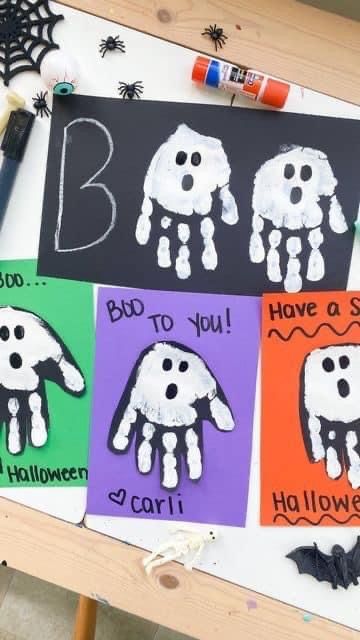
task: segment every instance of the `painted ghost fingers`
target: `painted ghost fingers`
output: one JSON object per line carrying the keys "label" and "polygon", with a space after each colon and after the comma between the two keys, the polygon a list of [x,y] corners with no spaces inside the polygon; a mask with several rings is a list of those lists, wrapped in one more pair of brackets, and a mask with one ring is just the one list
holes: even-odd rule
{"label": "painted ghost fingers", "polygon": [[162,268],[168,268],[172,266],[171,248],[168,230],[173,222],[177,225],[177,237],[178,243],[177,256],[173,262],[178,279],[188,279],[191,275],[191,266],[189,245],[192,241],[191,236],[195,230],[194,225],[193,214],[200,216],[199,226],[203,244],[203,250],[201,258],[204,269],[214,271],[218,264],[218,257],[214,240],[216,222],[211,216],[213,201],[213,194],[218,190],[222,221],[229,225],[235,225],[238,220],[237,205],[229,187],[231,170],[221,140],[198,133],[182,123],[171,136],[158,149],[152,159],[144,180],[144,195],[141,213],[138,219],[135,233],[138,244],[144,245],[149,242],[151,231],[151,220],[154,200],[168,213],[161,220],[162,231],[158,240],[157,251],[158,266]]}
{"label": "painted ghost fingers", "polygon": [[0,307],[0,423],[6,424],[7,436],[7,448],[10,454],[19,454],[24,450],[26,442],[35,447],[41,447],[46,443],[49,425],[49,416],[44,379],[56,382],[63,390],[75,395],[81,395],[85,389],[84,379],[75,361],[60,339],[48,324],[38,316],[23,309],[8,307]]}
{"label": "painted ghost fingers", "polygon": [[194,481],[200,480],[203,469],[203,444],[202,423],[204,419],[212,422],[219,431],[231,431],[234,427],[234,421],[231,410],[219,385],[202,358],[195,352],[180,344],[173,342],[159,342],[150,346],[142,352],[134,367],[113,418],[108,439],[108,448],[115,453],[126,453],[130,448],[134,435],[136,435],[135,451],[137,466],[140,473],[145,474],[152,472],[157,451],[159,455],[161,484],[165,489],[175,489],[178,485],[180,477],[180,465],[181,455],[185,458],[189,478]]}

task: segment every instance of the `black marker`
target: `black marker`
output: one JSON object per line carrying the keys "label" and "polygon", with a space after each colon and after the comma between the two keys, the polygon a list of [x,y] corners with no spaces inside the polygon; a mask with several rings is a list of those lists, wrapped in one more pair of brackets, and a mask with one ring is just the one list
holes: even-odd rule
{"label": "black marker", "polygon": [[23,156],[34,119],[34,115],[28,111],[23,109],[19,109],[15,111],[12,111],[7,125],[1,147],[4,157],[1,165],[0,174],[0,227],[1,227],[18,169]]}

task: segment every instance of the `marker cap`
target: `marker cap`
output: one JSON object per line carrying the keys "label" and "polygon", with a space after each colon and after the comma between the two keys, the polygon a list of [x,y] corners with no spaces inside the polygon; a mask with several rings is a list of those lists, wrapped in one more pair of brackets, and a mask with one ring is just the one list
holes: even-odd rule
{"label": "marker cap", "polygon": [[5,157],[10,158],[17,161],[21,161],[23,154],[25,150],[29,135],[31,131],[34,120],[34,114],[24,109],[18,109],[11,112],[7,126],[4,135],[1,147]]}

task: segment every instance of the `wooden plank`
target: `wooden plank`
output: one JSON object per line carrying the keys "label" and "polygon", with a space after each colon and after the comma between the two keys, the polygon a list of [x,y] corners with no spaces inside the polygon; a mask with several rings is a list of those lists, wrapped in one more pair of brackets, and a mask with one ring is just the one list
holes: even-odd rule
{"label": "wooden plank", "polygon": [[[200,33],[210,24],[220,24],[228,38],[226,46],[218,51],[219,56],[231,61],[240,63],[321,92],[355,103],[360,105],[360,23],[290,0],[219,0],[101,0],[63,0],[63,4],[112,20],[133,28],[208,54],[214,54],[214,44]],[[177,77],[174,69],[174,82]]]}
{"label": "wooden plank", "polygon": [[14,568],[119,608],[203,640],[217,640],[221,637],[231,640],[268,640],[272,638],[291,640],[303,640],[306,634],[307,640],[353,640],[360,635],[355,631],[315,616],[309,623],[303,621],[303,612],[297,609],[198,571],[186,572],[181,565],[173,563],[160,568],[150,577],[145,576],[141,562],[145,551],[80,527],[69,524],[4,499],[0,499],[0,536],[1,560],[6,560],[8,565]]}

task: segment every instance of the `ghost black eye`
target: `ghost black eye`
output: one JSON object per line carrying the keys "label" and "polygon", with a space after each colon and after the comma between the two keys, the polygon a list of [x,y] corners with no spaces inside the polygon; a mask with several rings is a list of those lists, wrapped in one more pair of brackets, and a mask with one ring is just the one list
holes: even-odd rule
{"label": "ghost black eye", "polygon": [[184,165],[187,159],[187,154],[183,151],[179,151],[176,156],[176,164],[180,165]]}
{"label": "ghost black eye", "polygon": [[16,338],[17,339],[23,339],[24,335],[24,327],[20,325],[17,325],[14,330],[14,334]]}
{"label": "ghost black eye", "polygon": [[302,181],[309,181],[312,176],[312,169],[310,165],[303,165],[301,169],[300,176]]}
{"label": "ghost black eye", "polygon": [[334,371],[335,367],[333,360],[330,358],[328,357],[324,359],[322,363],[323,368],[326,372],[330,372]]}
{"label": "ghost black eye", "polygon": [[284,176],[286,179],[290,179],[294,176],[295,172],[294,164],[288,163],[285,165],[284,172]]}
{"label": "ghost black eye", "polygon": [[348,356],[344,355],[339,357],[339,362],[341,369],[344,369],[348,367],[350,363]]}
{"label": "ghost black eye", "polygon": [[186,372],[189,366],[187,361],[181,361],[179,365],[179,371],[181,372]]}
{"label": "ghost black eye", "polygon": [[1,340],[6,341],[9,339],[9,334],[10,336],[9,330],[7,326],[4,325],[0,327],[0,336]]}
{"label": "ghost black eye", "polygon": [[200,165],[201,161],[201,156],[199,152],[194,152],[191,157],[191,162],[193,166],[197,166]]}
{"label": "ghost black eye", "polygon": [[167,358],[166,358],[163,360],[162,367],[164,371],[168,371],[172,369],[172,363],[171,359]]}

